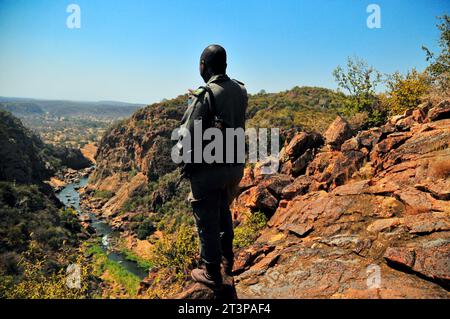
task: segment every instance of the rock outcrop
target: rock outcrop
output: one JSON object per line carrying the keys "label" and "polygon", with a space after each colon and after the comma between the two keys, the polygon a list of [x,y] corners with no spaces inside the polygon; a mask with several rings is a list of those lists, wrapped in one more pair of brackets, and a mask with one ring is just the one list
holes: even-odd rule
{"label": "rock outcrop", "polygon": [[324,137],[328,146],[332,149],[338,150],[345,141],[350,138],[353,134],[352,130],[349,124],[342,118],[339,115],[331,124],[327,130],[324,134]]}
{"label": "rock outcrop", "polygon": [[[151,105],[137,111],[128,119],[112,127],[105,134],[100,142],[95,156],[96,166],[95,170],[90,177],[90,182],[83,197],[83,204],[91,210],[107,217],[113,217],[121,211],[123,205],[138,192],[145,193],[148,182],[157,180],[161,176],[174,170],[177,166],[171,161],[170,154],[172,146],[171,136],[172,132],[178,125],[183,114],[187,96],[180,96],[176,99]],[[113,193],[111,197],[106,199],[101,199],[90,196],[96,191]]]}
{"label": "rock outcrop", "polygon": [[309,133],[301,132],[295,135],[283,149],[280,155],[281,173],[297,176],[303,174],[308,164],[314,157],[316,150],[323,145],[324,141],[321,135],[317,133]]}
{"label": "rock outcrop", "polygon": [[95,159],[95,155],[97,152],[97,145],[94,143],[89,143],[85,145],[84,145],[80,150],[84,157],[86,158],[94,164],[96,163]]}
{"label": "rock outcrop", "polygon": [[[318,150],[317,143],[306,144],[308,134],[302,133],[295,135],[281,154],[281,174],[257,176],[254,169],[247,168],[241,184],[242,192],[233,205],[234,218],[259,209],[269,213],[268,226],[253,245],[236,253],[235,268],[237,293],[239,298],[449,298],[450,277],[450,124],[449,101],[444,101],[436,105],[424,104],[390,120],[384,126],[363,131],[354,135],[340,118],[335,121],[325,135],[326,146]],[[307,160],[303,174],[298,175],[291,165],[309,151],[316,156]]]}

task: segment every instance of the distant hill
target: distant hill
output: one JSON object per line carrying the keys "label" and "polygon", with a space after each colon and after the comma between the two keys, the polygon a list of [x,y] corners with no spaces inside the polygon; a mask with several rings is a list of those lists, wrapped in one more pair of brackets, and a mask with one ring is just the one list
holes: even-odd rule
{"label": "distant hill", "polygon": [[2,160],[0,163],[0,181],[7,181],[21,183],[29,183],[40,184],[43,180],[47,179],[51,176],[58,170],[64,167],[69,167],[74,169],[78,169],[90,166],[90,162],[83,156],[79,150],[53,146],[46,144],[35,134],[23,126],[22,122],[7,111],[0,110],[0,157]]}
{"label": "distant hill", "polygon": [[114,101],[95,101],[91,102],[85,101],[53,100],[45,100],[26,98],[0,97],[0,108],[12,112],[14,115],[19,116],[36,115],[47,114],[58,117],[86,117],[93,116],[97,118],[115,119],[129,116],[143,105]]}
{"label": "distant hill", "polygon": [[295,87],[286,91],[275,93],[262,93],[249,96],[249,105],[247,111],[247,127],[278,127],[282,129],[296,128],[311,131],[323,132],[334,119],[348,98],[342,93],[325,88],[304,86],[306,87]]}
{"label": "distant hill", "polygon": [[37,104],[30,102],[4,102],[0,103],[0,109],[8,111],[18,116],[35,115],[40,115],[45,114],[45,113],[41,107]]}

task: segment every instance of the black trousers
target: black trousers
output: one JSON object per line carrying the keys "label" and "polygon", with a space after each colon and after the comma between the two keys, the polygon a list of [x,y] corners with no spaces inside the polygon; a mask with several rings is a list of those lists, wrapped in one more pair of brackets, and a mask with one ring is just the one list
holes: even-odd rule
{"label": "black trousers", "polygon": [[208,166],[192,173],[190,178],[191,188],[190,200],[196,222],[198,233],[200,240],[200,252],[202,260],[208,265],[220,265],[222,256],[229,261],[233,261],[234,256],[233,251],[233,240],[234,236],[232,218],[229,206],[238,192],[238,186],[243,174],[243,166]]}

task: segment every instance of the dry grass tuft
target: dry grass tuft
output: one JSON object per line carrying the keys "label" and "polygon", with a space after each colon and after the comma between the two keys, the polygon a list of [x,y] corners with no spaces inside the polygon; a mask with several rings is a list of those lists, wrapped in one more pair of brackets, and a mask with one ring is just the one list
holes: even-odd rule
{"label": "dry grass tuft", "polygon": [[433,176],[437,178],[441,178],[445,179],[450,177],[450,157],[443,157],[438,159],[434,162],[432,163],[431,164],[430,170]]}

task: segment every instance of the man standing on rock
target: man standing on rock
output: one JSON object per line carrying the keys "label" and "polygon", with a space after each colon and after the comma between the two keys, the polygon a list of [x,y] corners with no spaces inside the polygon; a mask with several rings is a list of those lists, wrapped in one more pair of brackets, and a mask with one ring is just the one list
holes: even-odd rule
{"label": "man standing on rock", "polygon": [[[237,160],[244,158],[244,154],[236,154],[238,142],[228,143],[224,140],[221,141],[223,152],[220,160],[210,161],[194,159],[194,152],[199,149],[201,154],[204,147],[202,139],[195,138],[195,132],[200,132],[196,128],[201,127],[201,133],[210,128],[216,128],[223,132],[223,139],[225,139],[225,129],[245,129],[245,113],[248,101],[247,93],[243,83],[236,80],[232,80],[226,75],[227,61],[226,52],[224,48],[218,45],[210,45],[203,52],[200,59],[200,73],[206,85],[196,90],[191,92],[193,98],[182,120],[182,125],[188,133],[190,149],[183,144],[183,152],[190,153],[191,160],[182,167],[183,175],[190,179],[191,189],[189,200],[192,206],[200,240],[201,248],[201,258],[206,267],[194,269],[191,274],[193,279],[216,290],[221,289],[222,283],[221,262],[226,275],[231,275],[233,266],[233,229],[232,218],[229,206],[237,193],[238,185],[243,176],[244,160]],[[226,157],[230,152],[234,155]]]}

